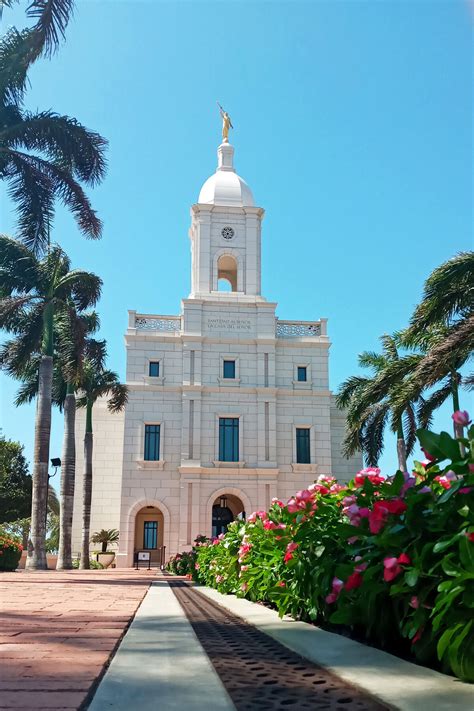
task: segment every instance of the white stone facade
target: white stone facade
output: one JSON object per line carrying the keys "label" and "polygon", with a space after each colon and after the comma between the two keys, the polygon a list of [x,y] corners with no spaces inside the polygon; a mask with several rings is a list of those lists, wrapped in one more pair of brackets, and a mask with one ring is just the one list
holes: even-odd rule
{"label": "white stone facade", "polygon": [[[199,202],[191,208],[191,295],[182,302],[179,316],[130,313],[126,335],[128,402],[124,414],[110,415],[104,403],[99,403],[94,414],[94,471],[91,531],[113,527],[121,530],[117,565],[131,566],[135,552],[144,546],[140,530],[142,519],[157,520],[157,546],[166,545],[166,557],[189,547],[198,534],[210,535],[214,505],[222,502],[235,515],[268,508],[273,496],[284,500],[322,474],[332,474],[345,481],[361,466],[360,456],[348,461],[341,458],[340,447],[343,431],[343,414],[337,411],[329,389],[328,370],[329,341],[326,322],[280,321],[275,314],[276,304],[261,297],[261,227],[264,211],[255,206],[250,188],[233,170],[233,148],[225,143],[218,148],[218,169],[202,188]],[[238,447],[238,461],[222,461],[219,436],[220,418],[232,418],[234,455]],[[80,476],[83,461],[78,457],[73,550],[79,550],[82,488]],[[145,460],[145,426],[160,425],[159,458]],[[224,377],[224,360],[233,362],[231,377]],[[297,430],[305,430],[298,458],[297,453]],[[78,453],[83,432],[83,416],[79,414]],[[158,364],[159,374],[150,375],[150,362]],[[232,291],[218,290],[223,279]],[[304,447],[309,440],[309,457]]]}

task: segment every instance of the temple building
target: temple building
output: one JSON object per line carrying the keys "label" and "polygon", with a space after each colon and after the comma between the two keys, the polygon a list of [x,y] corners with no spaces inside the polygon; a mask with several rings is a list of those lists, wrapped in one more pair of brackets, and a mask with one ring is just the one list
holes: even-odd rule
{"label": "temple building", "polygon": [[[329,336],[325,317],[314,321],[280,320],[276,315],[277,303],[266,300],[261,292],[261,240],[264,209],[256,206],[251,188],[234,170],[234,149],[225,138],[217,151],[218,169],[202,186],[197,202],[191,208],[191,291],[177,315],[146,314],[129,311],[126,335],[128,403],[122,414],[109,414],[105,402],[99,401],[94,408],[94,462],[91,531],[114,528],[120,531],[117,566],[132,566],[138,551],[150,551],[152,564],[190,547],[197,535],[219,535],[230,522],[255,510],[268,508],[273,497],[285,500],[323,474],[330,474],[347,481],[361,465],[360,456],[346,461],[340,454],[345,419],[335,406],[328,379]],[[83,411],[77,411],[77,466],[73,531],[73,552],[80,551],[82,508],[82,441],[85,421]]]}

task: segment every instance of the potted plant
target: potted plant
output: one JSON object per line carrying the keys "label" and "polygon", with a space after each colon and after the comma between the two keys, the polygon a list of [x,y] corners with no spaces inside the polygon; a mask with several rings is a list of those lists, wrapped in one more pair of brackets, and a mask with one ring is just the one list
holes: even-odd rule
{"label": "potted plant", "polygon": [[119,538],[119,532],[115,529],[103,529],[93,534],[91,538],[91,542],[97,544],[101,544],[102,550],[96,554],[97,561],[105,568],[110,567],[114,561],[116,552],[107,550],[108,544],[114,544],[118,542]]}

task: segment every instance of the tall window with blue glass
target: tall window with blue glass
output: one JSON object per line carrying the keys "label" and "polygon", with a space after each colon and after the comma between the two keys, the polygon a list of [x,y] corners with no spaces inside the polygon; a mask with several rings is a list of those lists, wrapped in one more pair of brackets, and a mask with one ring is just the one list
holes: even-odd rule
{"label": "tall window with blue glass", "polygon": [[239,418],[228,418],[224,417],[219,419],[219,461],[234,462],[239,461]]}
{"label": "tall window with blue glass", "polygon": [[147,424],[145,427],[144,458],[145,461],[159,461],[160,457],[160,424]]}

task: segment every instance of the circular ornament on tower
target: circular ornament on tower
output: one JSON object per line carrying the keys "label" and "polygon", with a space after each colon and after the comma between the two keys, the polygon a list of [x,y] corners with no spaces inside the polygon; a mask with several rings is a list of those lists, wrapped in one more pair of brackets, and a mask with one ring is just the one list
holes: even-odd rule
{"label": "circular ornament on tower", "polygon": [[233,228],[229,226],[226,226],[222,228],[221,233],[222,237],[227,240],[231,240],[234,237],[235,233]]}

